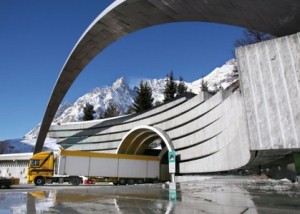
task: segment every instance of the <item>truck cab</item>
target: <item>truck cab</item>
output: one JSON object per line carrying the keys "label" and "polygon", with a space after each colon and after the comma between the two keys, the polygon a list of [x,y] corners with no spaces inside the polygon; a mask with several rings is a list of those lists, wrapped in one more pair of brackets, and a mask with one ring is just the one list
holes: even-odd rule
{"label": "truck cab", "polygon": [[31,159],[30,160],[27,173],[27,183],[35,183],[35,185],[44,185],[47,179],[48,178],[52,177],[54,173],[54,153],[51,151],[47,151],[45,152],[41,152],[33,155]]}

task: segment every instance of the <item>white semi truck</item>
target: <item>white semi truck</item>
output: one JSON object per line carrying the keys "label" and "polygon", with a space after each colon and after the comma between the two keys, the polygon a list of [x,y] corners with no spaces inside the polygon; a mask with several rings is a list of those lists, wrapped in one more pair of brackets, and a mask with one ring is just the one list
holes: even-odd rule
{"label": "white semi truck", "polygon": [[156,156],[130,155],[124,154],[99,153],[95,152],[73,151],[67,150],[61,150],[56,158],[55,157],[54,153],[50,151],[46,152],[35,153],[30,160],[27,175],[27,182],[37,185],[43,185],[46,183],[62,183],[67,182],[73,185],[78,185],[82,183],[82,176],[89,177],[95,177],[103,181],[110,182],[121,185],[138,183],[139,184],[146,182],[152,182],[159,179],[160,175],[160,169],[159,158]]}

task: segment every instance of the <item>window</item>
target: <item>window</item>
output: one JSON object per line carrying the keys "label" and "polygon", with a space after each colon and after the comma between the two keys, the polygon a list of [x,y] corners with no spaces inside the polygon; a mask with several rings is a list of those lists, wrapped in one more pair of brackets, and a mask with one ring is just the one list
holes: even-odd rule
{"label": "window", "polygon": [[30,163],[30,166],[35,167],[36,167],[40,165],[40,160],[34,160],[32,159]]}

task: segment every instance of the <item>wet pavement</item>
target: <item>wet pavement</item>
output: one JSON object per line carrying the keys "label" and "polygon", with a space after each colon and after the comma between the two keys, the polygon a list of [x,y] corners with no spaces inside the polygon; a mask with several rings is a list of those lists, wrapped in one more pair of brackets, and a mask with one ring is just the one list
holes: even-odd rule
{"label": "wet pavement", "polygon": [[127,186],[117,186],[106,184],[72,186],[66,185],[47,185],[42,187],[38,187],[31,185],[21,185],[15,186],[11,189],[0,189],[0,214],[51,213],[58,213],[62,214],[69,213],[75,214],[80,213],[132,213],[136,214],[161,213],[182,213],[186,214],[197,213],[228,213],[233,214],[237,213],[241,214],[246,213],[267,213],[278,214],[286,213],[291,214],[296,213],[300,213],[300,184],[282,180],[278,181],[247,177],[220,177],[209,178],[202,180],[181,182],[176,184],[176,190],[170,189],[168,184],[147,184]]}

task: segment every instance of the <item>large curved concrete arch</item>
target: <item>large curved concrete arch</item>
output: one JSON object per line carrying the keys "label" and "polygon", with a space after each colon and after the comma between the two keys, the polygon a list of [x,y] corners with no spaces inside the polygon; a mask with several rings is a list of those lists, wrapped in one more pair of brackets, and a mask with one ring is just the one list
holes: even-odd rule
{"label": "large curved concrete arch", "polygon": [[52,121],[59,106],[65,95],[76,78],[88,63],[103,50],[112,43],[130,33],[146,27],[157,25],[165,23],[188,21],[195,21],[220,23],[254,29],[260,31],[267,32],[274,35],[279,36],[291,34],[300,31],[300,2],[297,0],[267,0],[263,1],[243,0],[177,0],[173,1],[141,0],[117,0],[99,15],[83,34],[73,49],[62,69],[51,95],[45,113],[40,129],[34,153],[41,151],[48,131]]}

